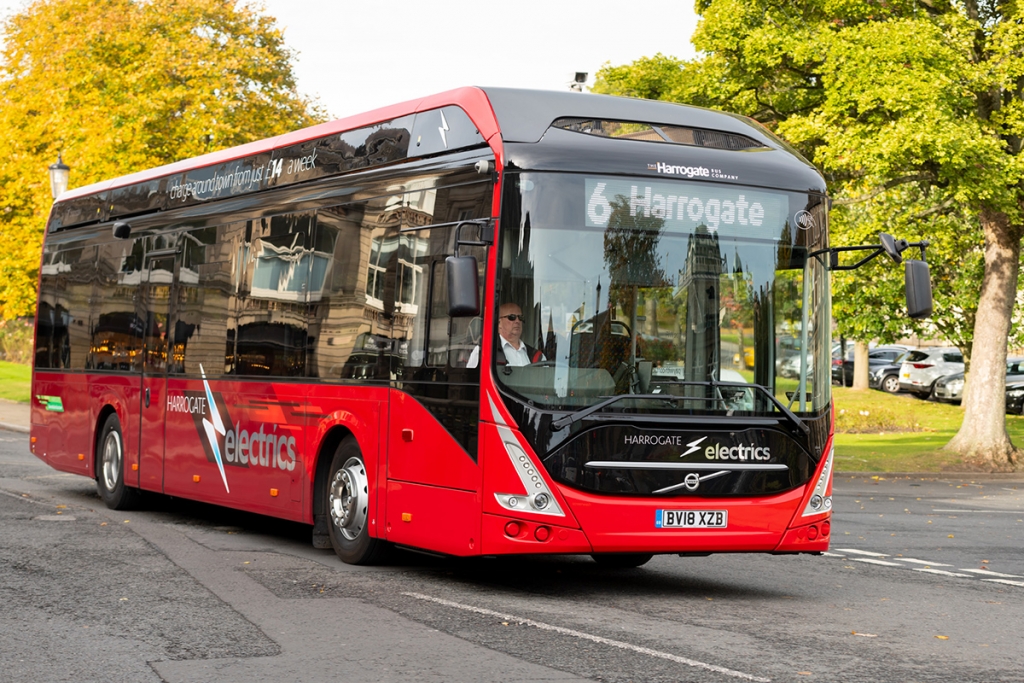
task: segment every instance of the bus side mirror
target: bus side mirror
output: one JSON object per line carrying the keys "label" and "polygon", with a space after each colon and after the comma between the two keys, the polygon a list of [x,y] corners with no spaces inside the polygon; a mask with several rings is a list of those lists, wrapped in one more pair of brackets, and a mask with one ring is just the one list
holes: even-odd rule
{"label": "bus side mirror", "polygon": [[929,268],[927,262],[920,260],[913,260],[909,259],[904,261],[905,269],[905,288],[908,316],[913,319],[927,318],[932,312],[932,295]]}
{"label": "bus side mirror", "polygon": [[472,256],[448,256],[446,261],[449,307],[449,317],[456,317],[477,316],[480,312],[478,273],[477,259]]}

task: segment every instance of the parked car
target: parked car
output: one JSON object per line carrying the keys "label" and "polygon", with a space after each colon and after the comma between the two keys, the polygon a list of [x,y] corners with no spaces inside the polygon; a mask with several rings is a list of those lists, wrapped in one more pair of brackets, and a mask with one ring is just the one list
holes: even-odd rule
{"label": "parked car", "polygon": [[[869,371],[869,385],[872,372],[877,367],[892,364],[913,347],[898,345],[887,345],[870,349],[868,353]],[[854,350],[848,346],[846,359],[839,359],[833,358],[832,373],[833,384],[841,384],[845,386],[852,386],[854,373]]]}
{"label": "parked car", "polygon": [[[941,378],[935,382],[934,398],[938,401],[958,404],[962,401],[965,372],[959,372]],[[1020,357],[1007,357],[1005,383],[1008,389],[1011,385],[1024,383],[1024,358]]]}
{"label": "parked car", "polygon": [[963,355],[958,349],[951,347],[935,347],[912,351],[905,359],[901,366],[900,373],[900,388],[922,398],[931,398],[936,381],[942,377],[964,371]]}
{"label": "parked car", "polygon": [[902,364],[911,351],[906,351],[890,363],[882,365],[872,366],[869,370],[869,388],[881,390],[887,393],[896,393],[900,391],[900,386],[899,377]]}
{"label": "parked car", "polygon": [[1006,387],[1006,412],[1015,413],[1019,415],[1024,415],[1024,377],[1019,377],[1012,383],[1009,382],[1009,377]]}

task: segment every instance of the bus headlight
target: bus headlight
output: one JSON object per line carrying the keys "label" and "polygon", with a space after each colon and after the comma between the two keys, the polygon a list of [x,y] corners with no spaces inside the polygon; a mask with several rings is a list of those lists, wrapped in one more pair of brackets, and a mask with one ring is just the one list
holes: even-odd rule
{"label": "bus headlight", "polygon": [[834,448],[829,451],[827,459],[811,496],[802,514],[804,517],[822,513],[829,511],[832,507],[832,502],[831,497],[826,495],[831,482]]}

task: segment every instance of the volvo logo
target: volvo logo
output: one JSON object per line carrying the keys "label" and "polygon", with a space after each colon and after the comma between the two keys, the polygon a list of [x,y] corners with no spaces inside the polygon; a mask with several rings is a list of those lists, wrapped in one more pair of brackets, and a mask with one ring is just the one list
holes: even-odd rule
{"label": "volvo logo", "polygon": [[699,487],[701,480],[700,475],[694,473],[690,473],[685,476],[684,481],[684,487],[691,491],[695,491]]}

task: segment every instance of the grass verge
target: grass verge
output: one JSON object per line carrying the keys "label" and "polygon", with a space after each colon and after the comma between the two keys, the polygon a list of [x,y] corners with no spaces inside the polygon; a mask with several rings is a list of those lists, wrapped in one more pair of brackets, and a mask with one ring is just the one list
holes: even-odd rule
{"label": "grass verge", "polygon": [[[853,472],[932,472],[960,469],[964,466],[960,457],[941,449],[956,434],[962,422],[963,410],[958,406],[921,400],[905,394],[890,395],[876,390],[856,390],[833,386],[833,395],[836,411],[835,466],[838,471]],[[1024,443],[1024,416],[1006,415],[1007,429],[1015,444]]]}
{"label": "grass verge", "polygon": [[30,402],[31,382],[31,367],[27,365],[22,365],[0,360],[0,399],[26,403]]}

